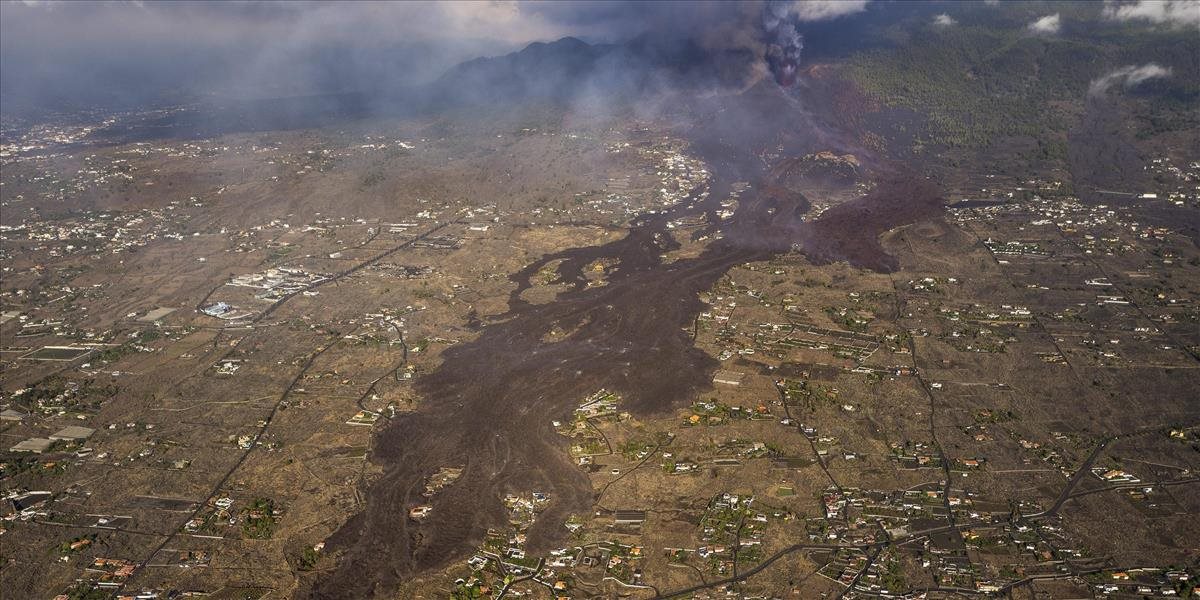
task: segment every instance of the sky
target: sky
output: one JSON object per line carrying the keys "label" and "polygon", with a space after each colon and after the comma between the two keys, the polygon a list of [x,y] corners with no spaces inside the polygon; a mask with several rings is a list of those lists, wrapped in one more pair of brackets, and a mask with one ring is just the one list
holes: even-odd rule
{"label": "sky", "polygon": [[473,56],[510,51],[531,41],[561,37],[567,29],[512,4],[485,2],[460,3],[386,2],[43,2],[0,3],[0,75],[5,95],[20,97],[76,97],[90,89],[104,97],[135,99],[149,92],[176,86],[220,96],[249,97],[301,93],[306,89],[354,89],[368,84],[382,72],[394,71],[406,80],[417,81],[435,76],[449,65]]}
{"label": "sky", "polygon": [[[844,22],[868,13],[896,12],[926,5],[888,0],[785,0],[636,2],[628,0],[419,2],[366,2],[229,0],[218,2],[0,0],[0,97],[9,108],[40,105],[69,107],[141,105],[152,99],[265,98],[309,93],[393,89],[434,79],[452,65],[473,57],[506,54],[530,43],[574,36],[592,42],[618,42],[640,37],[689,37],[709,48],[748,48],[765,57],[774,56],[773,66],[791,69],[804,44],[801,33],[805,26]],[[1200,3],[1196,0],[1107,0],[1096,8],[1107,19],[1164,27],[1200,27]],[[1048,10],[1029,23],[1029,31],[1053,36],[1070,25],[1067,15]],[[944,27],[956,24],[953,12],[967,5],[950,1],[929,15]],[[971,7],[996,6],[986,0]]]}
{"label": "sky", "polygon": [[[454,64],[473,57],[504,54],[534,42],[573,36],[592,42],[617,42],[643,35],[700,37],[712,44],[749,45],[763,13],[764,2],[649,2],[603,1],[543,2],[511,1],[433,2],[266,2],[239,0],[203,2],[4,0],[0,8],[0,91],[11,106],[33,103],[138,104],[153,94],[184,91],[220,98],[255,98],[323,91],[346,91],[423,82],[434,78]],[[824,20],[862,11],[868,0],[839,0],[830,2],[769,2],[777,11],[802,19]]]}

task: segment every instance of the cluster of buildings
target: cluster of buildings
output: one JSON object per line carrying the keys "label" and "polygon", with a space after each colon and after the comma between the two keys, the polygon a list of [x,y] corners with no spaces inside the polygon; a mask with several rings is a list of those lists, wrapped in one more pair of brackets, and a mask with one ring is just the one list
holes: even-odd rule
{"label": "cluster of buildings", "polygon": [[[700,521],[699,544],[694,550],[688,549],[690,555],[695,556],[708,571],[718,575],[728,575],[732,573],[736,564],[753,565],[763,558],[763,547],[768,526],[771,522],[790,521],[795,517],[788,511],[761,505],[753,494],[724,492],[713,497]],[[676,552],[677,548],[666,548],[667,553]]]}
{"label": "cluster of buildings", "polygon": [[[116,254],[133,251],[159,239],[183,240],[185,227],[179,202],[174,202],[162,208],[147,208],[118,212],[93,211],[65,219],[28,219],[18,224],[6,224],[0,228],[0,241],[23,244],[25,252],[38,253],[48,258],[58,258],[70,256],[91,256],[109,253]],[[40,268],[37,264],[29,266],[31,270]],[[20,275],[21,271],[13,271],[12,275]]]}
{"label": "cluster of buildings", "polygon": [[238,287],[247,287],[263,290],[255,294],[255,298],[262,300],[273,301],[307,290],[328,280],[328,276],[324,274],[312,273],[300,268],[288,267],[275,267],[262,272],[233,276],[227,285]]}
{"label": "cluster of buildings", "polygon": [[643,169],[638,180],[628,175],[609,177],[604,183],[604,190],[599,193],[579,192],[574,198],[576,207],[535,209],[533,214],[556,213],[570,220],[582,216],[577,208],[596,215],[611,216],[613,222],[622,222],[648,211],[659,210],[673,205],[698,192],[701,199],[708,194],[703,190],[711,176],[701,161],[684,153],[682,143],[667,139],[655,142],[620,142],[607,144],[607,151],[612,154],[635,153]]}
{"label": "cluster of buildings", "polygon": [[30,160],[37,160],[60,155],[67,147],[87,142],[92,133],[109,127],[130,116],[131,113],[115,113],[106,110],[91,109],[79,111],[69,122],[49,121],[32,125],[22,130],[15,127],[5,126],[3,132],[4,139],[8,141],[0,145],[0,164],[7,164]]}
{"label": "cluster of buildings", "polygon": [[1159,192],[1141,194],[1143,199],[1157,200],[1161,199],[1178,206],[1195,206],[1200,205],[1200,161],[1192,161],[1181,167],[1176,165],[1170,157],[1159,157],[1151,160],[1148,164],[1144,166],[1144,170],[1155,178],[1156,182],[1160,185]]}

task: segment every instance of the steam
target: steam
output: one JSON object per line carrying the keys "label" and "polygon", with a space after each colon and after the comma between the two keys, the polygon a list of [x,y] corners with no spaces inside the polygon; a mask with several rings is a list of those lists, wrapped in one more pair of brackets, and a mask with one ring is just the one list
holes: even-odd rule
{"label": "steam", "polygon": [[1053,35],[1059,33],[1061,26],[1061,20],[1059,12],[1054,14],[1045,16],[1034,21],[1028,25],[1028,29],[1034,33],[1039,34]]}
{"label": "steam", "polygon": [[1148,80],[1153,79],[1169,77],[1172,72],[1170,68],[1165,68],[1155,63],[1149,63],[1140,66],[1130,65],[1116,69],[1090,82],[1088,92],[1089,97],[1102,97],[1112,88],[1119,85],[1127,90],[1131,89]]}
{"label": "steam", "polygon": [[796,0],[792,1],[769,0],[764,4],[762,18],[766,44],[764,58],[777,83],[788,88],[795,83],[805,39],[797,29],[799,22],[827,20],[864,11],[868,0]]}
{"label": "steam", "polygon": [[942,13],[943,14],[936,15],[933,21],[933,25],[940,27],[947,27],[957,24],[956,20],[948,14]]}
{"label": "steam", "polygon": [[1122,21],[1142,20],[1157,24],[1163,24],[1173,27],[1185,27],[1200,28],[1200,4],[1193,0],[1138,0],[1131,2],[1116,2],[1112,0],[1107,0],[1103,12],[1104,17],[1111,20]]}
{"label": "steam", "polygon": [[865,10],[868,0],[776,0],[768,3],[775,5],[777,11],[781,6],[787,15],[801,22],[812,22],[829,20],[861,12]]}

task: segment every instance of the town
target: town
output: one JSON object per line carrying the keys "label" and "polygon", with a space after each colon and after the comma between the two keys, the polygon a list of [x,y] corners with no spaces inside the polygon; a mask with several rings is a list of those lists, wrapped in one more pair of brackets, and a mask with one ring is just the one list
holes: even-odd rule
{"label": "town", "polygon": [[[408,4],[3,3],[6,69],[0,151],[0,597],[65,600],[210,598],[705,599],[1197,598],[1200,561],[1200,158],[1197,154],[1195,3],[911,3],[861,2]],[[138,70],[57,71],[57,55],[109,32],[129,36],[94,59],[167,63],[171,79],[200,80],[218,64],[224,86],[138,98],[131,90],[158,80]],[[236,17],[203,51],[182,52],[169,37],[211,36],[209,22]],[[181,20],[148,33],[136,26],[162,10]],[[69,92],[91,86],[68,106],[27,95]],[[77,15],[57,39],[38,27]]]}

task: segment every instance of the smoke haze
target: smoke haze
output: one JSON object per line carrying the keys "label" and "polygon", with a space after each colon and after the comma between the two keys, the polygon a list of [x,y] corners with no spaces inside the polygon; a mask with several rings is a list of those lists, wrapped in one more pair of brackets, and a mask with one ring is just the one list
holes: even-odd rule
{"label": "smoke haze", "polygon": [[592,44],[636,42],[653,65],[674,58],[697,63],[702,53],[714,57],[722,82],[744,81],[762,76],[768,62],[780,83],[791,84],[804,46],[799,24],[829,20],[865,11],[867,0],[841,2],[658,2],[214,2],[70,2],[40,1],[0,3],[0,91],[8,112],[139,107],[156,104],[345,93],[390,96],[432,81],[454,65],[473,57],[503,55],[535,42],[574,36]]}
{"label": "smoke haze", "polygon": [[[1004,4],[968,9],[955,2],[902,2],[776,0],[669,2],[584,1],[574,2],[337,2],[317,0],[300,2],[70,2],[48,1],[0,2],[0,98],[5,116],[88,109],[123,109],[328,96],[341,113],[390,114],[419,105],[491,104],[498,100],[541,100],[601,108],[627,97],[647,111],[660,92],[672,90],[700,96],[714,90],[743,89],[767,78],[786,88],[794,86],[804,65],[872,46],[894,43],[879,31],[905,19],[946,29],[951,25],[972,26],[1005,10]],[[1111,2],[1078,7],[1070,15],[1073,24],[1083,10],[1091,11],[1096,22],[1113,27],[1127,20],[1164,28],[1193,25],[1195,2]],[[1015,5],[1003,26],[1047,36],[1061,33],[1063,16],[1045,13],[1044,7]],[[1112,85],[1101,80],[1098,90]]]}

